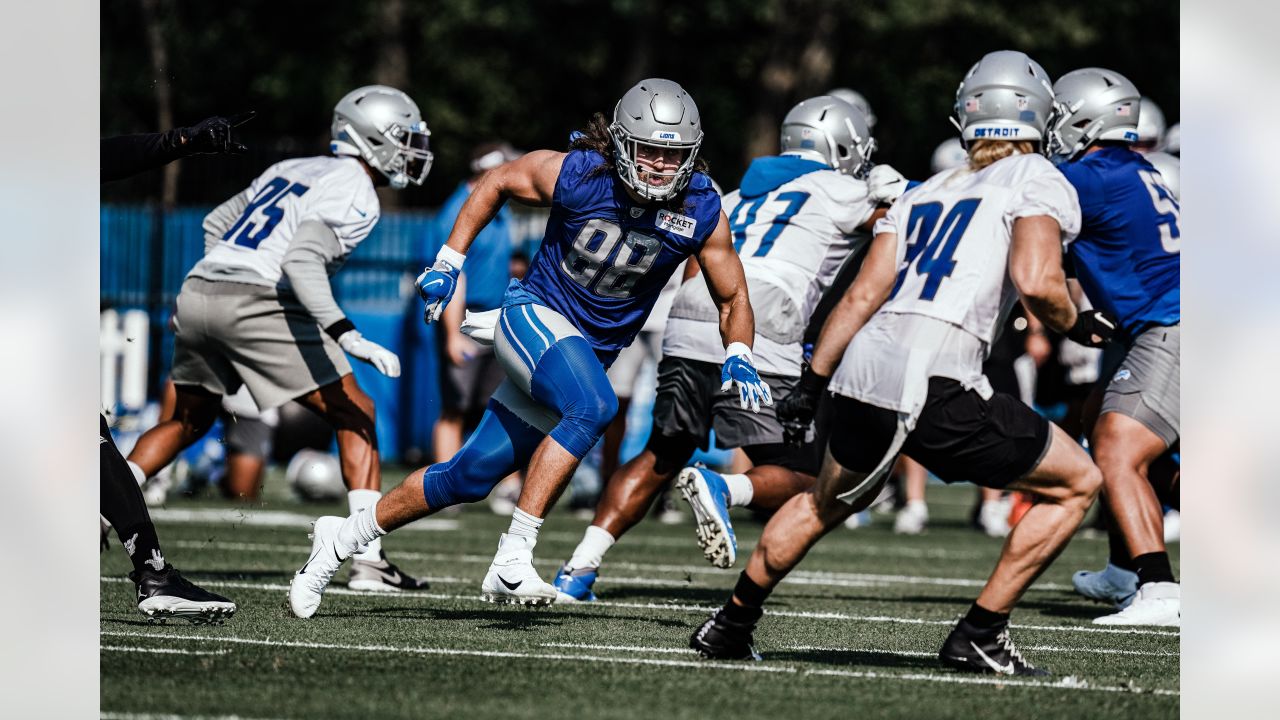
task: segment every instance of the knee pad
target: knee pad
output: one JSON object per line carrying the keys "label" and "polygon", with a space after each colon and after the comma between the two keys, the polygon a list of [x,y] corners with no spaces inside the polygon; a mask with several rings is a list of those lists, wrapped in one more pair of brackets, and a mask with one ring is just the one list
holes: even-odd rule
{"label": "knee pad", "polygon": [[532,379],[532,395],[536,400],[556,409],[562,418],[549,435],[578,459],[584,457],[601,437],[618,410],[618,400],[608,380],[603,367],[588,343],[582,337],[569,337],[559,341],[542,355]]}
{"label": "knee pad", "polygon": [[698,439],[688,434],[667,435],[663,434],[658,426],[654,425],[651,430],[646,448],[655,455],[654,471],[659,474],[666,475],[672,474],[682,469],[699,445]]}

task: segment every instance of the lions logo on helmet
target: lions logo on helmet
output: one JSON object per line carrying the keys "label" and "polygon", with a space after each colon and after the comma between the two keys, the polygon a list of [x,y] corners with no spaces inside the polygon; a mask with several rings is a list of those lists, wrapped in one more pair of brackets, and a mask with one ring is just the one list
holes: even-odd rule
{"label": "lions logo on helmet", "polygon": [[297,452],[291,460],[286,469],[286,479],[295,496],[304,501],[311,502],[329,502],[339,500],[345,496],[346,490],[342,477],[339,461],[331,454],[312,449],[304,449]]}

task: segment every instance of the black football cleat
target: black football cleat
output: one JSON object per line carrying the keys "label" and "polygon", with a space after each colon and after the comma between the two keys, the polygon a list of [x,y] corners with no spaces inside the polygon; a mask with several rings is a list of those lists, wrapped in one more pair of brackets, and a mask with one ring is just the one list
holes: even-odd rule
{"label": "black football cleat", "polygon": [[1048,676],[1050,672],[1033,666],[1022,657],[1010,639],[1008,626],[983,631],[961,619],[949,635],[939,652],[939,658],[943,665],[963,672],[990,673],[1024,676]]}
{"label": "black football cleat", "polygon": [[753,637],[754,623],[748,624],[735,622],[724,617],[723,612],[717,612],[700,627],[690,638],[690,647],[704,658],[718,660],[749,660],[758,661],[762,659],[753,646]]}
{"label": "black football cleat", "polygon": [[145,570],[140,574],[136,571],[130,573],[129,577],[137,586],[138,609],[153,622],[163,622],[169,618],[183,618],[194,624],[218,624],[233,616],[238,608],[234,602],[222,596],[207,591],[185,579],[176,568],[166,563],[161,571]]}

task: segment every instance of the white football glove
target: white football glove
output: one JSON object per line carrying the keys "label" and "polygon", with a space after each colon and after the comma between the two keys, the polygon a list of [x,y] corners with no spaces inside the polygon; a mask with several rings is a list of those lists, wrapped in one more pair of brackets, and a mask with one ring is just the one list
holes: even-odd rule
{"label": "white football glove", "polygon": [[907,179],[899,172],[891,166],[883,164],[874,166],[869,172],[867,180],[869,191],[869,197],[879,203],[891,204],[906,191]]}
{"label": "white football glove", "polygon": [[345,352],[372,365],[385,376],[394,378],[400,376],[400,361],[396,354],[377,344],[364,338],[358,330],[349,330],[341,335],[338,339],[339,344]]}

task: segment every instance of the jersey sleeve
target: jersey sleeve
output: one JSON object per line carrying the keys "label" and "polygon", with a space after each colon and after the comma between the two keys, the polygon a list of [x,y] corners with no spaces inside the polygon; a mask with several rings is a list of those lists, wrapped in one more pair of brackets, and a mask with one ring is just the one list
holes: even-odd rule
{"label": "jersey sleeve", "polygon": [[327,175],[308,191],[309,196],[308,211],[300,220],[318,220],[332,230],[346,252],[350,253],[370,233],[380,217],[380,207],[372,184],[361,168],[356,167]]}
{"label": "jersey sleeve", "polygon": [[590,189],[585,182],[590,171],[603,162],[603,158],[594,152],[578,150],[566,154],[557,178],[552,200],[553,206],[571,208],[577,206],[584,198],[584,193],[589,193]]}
{"label": "jersey sleeve", "polygon": [[1048,169],[1022,182],[1015,191],[1006,210],[1006,216],[1010,222],[1021,217],[1047,216],[1056,220],[1061,228],[1064,244],[1071,242],[1079,234],[1081,227],[1081,211],[1079,198],[1075,189],[1065,176],[1055,169]]}
{"label": "jersey sleeve", "polygon": [[898,229],[902,224],[901,219],[901,215],[907,211],[908,203],[902,202],[903,197],[900,197],[889,210],[886,215],[877,221],[874,226],[874,234],[877,235],[883,233],[899,233]]}

